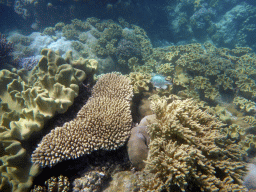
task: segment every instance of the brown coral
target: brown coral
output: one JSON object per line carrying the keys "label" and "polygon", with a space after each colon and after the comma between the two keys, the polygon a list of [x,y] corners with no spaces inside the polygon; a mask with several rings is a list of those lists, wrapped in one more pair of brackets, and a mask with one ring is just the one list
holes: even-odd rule
{"label": "brown coral", "polygon": [[131,83],[133,86],[134,93],[137,94],[142,93],[144,91],[149,91],[149,86],[151,78],[151,75],[147,73],[133,72],[132,71],[129,75],[129,77],[131,81]]}
{"label": "brown coral", "polygon": [[246,191],[246,189],[242,184],[242,177],[246,171],[245,164],[242,158],[245,153],[238,145],[227,140],[226,136],[220,133],[220,128],[224,125],[213,116],[203,111],[191,100],[181,100],[171,97],[167,98],[154,98],[152,101],[152,109],[156,115],[157,123],[152,124],[149,128],[150,142],[149,156],[146,165],[146,173],[155,175],[149,179],[142,181],[141,188],[144,191],[214,191]]}
{"label": "brown coral", "polygon": [[130,137],[127,144],[127,149],[130,161],[137,170],[140,170],[144,168],[145,167],[145,163],[144,160],[146,160],[148,155],[148,150],[149,150],[148,146],[150,142],[149,133],[148,135],[147,126],[148,125],[155,121],[155,115],[148,115],[142,119],[139,125],[133,128],[132,128]]}
{"label": "brown coral", "polygon": [[48,135],[44,136],[41,142],[33,153],[32,158],[33,162],[42,166],[51,166],[65,159],[73,159],[85,154],[89,154],[93,151],[101,149],[106,150],[114,150],[123,145],[128,138],[130,134],[132,120],[130,108],[130,102],[132,95],[132,87],[129,80],[124,76],[112,73],[102,76],[94,86],[91,97],[83,108],[79,112],[76,118],[72,121],[64,124],[63,127],[58,127],[51,131]]}
{"label": "brown coral", "polygon": [[[10,191],[21,192],[26,191],[31,187],[33,180],[40,171],[39,166],[32,163],[28,154],[31,146],[26,144],[33,134],[42,130],[45,122],[51,118],[57,113],[64,113],[72,104],[79,91],[79,86],[85,79],[87,75],[92,76],[95,72],[95,60],[89,60],[83,63],[74,61],[70,58],[68,62],[50,49],[43,49],[41,53],[43,55],[40,61],[31,71],[17,70],[7,71],[9,70],[0,70],[0,96],[1,100],[0,105],[0,119],[1,119],[0,134],[0,191]],[[73,66],[72,62],[76,62],[76,67]]]}
{"label": "brown coral", "polygon": [[29,192],[58,192],[56,191],[66,192],[70,190],[70,183],[68,177],[61,175],[57,178],[53,176],[54,177],[52,177],[46,181],[45,182],[45,186],[37,186],[35,185],[33,189]]}
{"label": "brown coral", "polygon": [[255,112],[255,107],[256,103],[250,100],[248,100],[245,98],[237,96],[237,97],[234,98],[233,103],[238,106],[241,110],[248,112]]}

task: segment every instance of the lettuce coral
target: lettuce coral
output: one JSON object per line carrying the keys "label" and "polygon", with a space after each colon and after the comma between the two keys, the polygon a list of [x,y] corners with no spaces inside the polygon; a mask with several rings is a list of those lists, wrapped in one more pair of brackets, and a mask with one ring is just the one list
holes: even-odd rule
{"label": "lettuce coral", "polygon": [[237,97],[234,98],[233,103],[236,105],[242,110],[248,113],[249,112],[255,112],[256,110],[255,106],[256,104],[256,103],[250,100],[248,100],[245,98],[237,96]]}
{"label": "lettuce coral", "polygon": [[[256,90],[255,77],[256,71],[255,67],[256,59],[255,55],[250,48],[244,47],[236,47],[235,49],[217,48],[210,43],[198,44],[181,45],[177,46],[171,46],[159,48],[152,48],[153,52],[147,57],[143,58],[144,64],[139,65],[137,61],[132,63],[132,69],[137,72],[141,72],[141,69],[148,69],[143,72],[157,72],[164,75],[169,79],[172,79],[173,88],[168,92],[179,95],[186,93],[186,97],[204,100],[206,102],[211,106],[215,105],[228,94],[233,98],[237,96],[252,100],[256,94]],[[254,111],[250,107],[250,112]]]}
{"label": "lettuce coral", "polygon": [[145,173],[149,175],[149,178],[141,182],[141,190],[144,191],[209,191],[247,191],[243,184],[242,178],[246,171],[246,167],[243,158],[245,154],[238,144],[228,141],[225,135],[220,133],[220,129],[224,125],[213,116],[201,110],[192,99],[182,100],[169,96],[171,97],[157,97],[153,98],[151,108],[156,115],[156,122],[149,126],[150,143],[149,146],[149,156],[146,162]]}
{"label": "lettuce coral", "polygon": [[[76,62],[71,59],[68,61],[62,58],[56,53],[48,49],[42,49],[42,58],[32,71],[18,70],[9,71],[5,70],[0,71],[1,105],[0,144],[0,190],[11,191],[26,191],[31,187],[33,179],[40,171],[39,166],[32,164],[28,154],[22,144],[28,140],[34,132],[39,132],[43,127],[45,122],[57,113],[64,113],[73,102],[79,91],[79,84],[82,83],[90,72],[93,74],[95,70],[90,68],[95,67],[95,60],[88,60],[84,61],[80,58],[80,62]],[[76,68],[71,64],[75,62]]]}
{"label": "lettuce coral", "polygon": [[148,73],[133,72],[129,74],[129,77],[131,81],[131,83],[133,86],[133,90],[135,94],[139,94],[143,92],[144,91],[149,91],[151,75],[147,74]]}

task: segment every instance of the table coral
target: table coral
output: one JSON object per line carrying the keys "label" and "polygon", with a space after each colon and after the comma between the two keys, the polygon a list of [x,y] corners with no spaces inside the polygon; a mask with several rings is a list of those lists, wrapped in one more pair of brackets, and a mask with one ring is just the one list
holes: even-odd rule
{"label": "table coral", "polygon": [[151,108],[156,115],[157,122],[149,126],[150,143],[149,148],[149,156],[146,162],[145,173],[154,173],[149,179],[142,181],[141,186],[142,191],[159,191],[163,190],[170,191],[193,191],[193,189],[199,191],[246,191],[246,189],[242,184],[242,177],[246,172],[245,162],[243,162],[244,152],[238,144],[226,142],[226,135],[220,134],[220,129],[224,125],[213,116],[201,110],[191,99],[181,100],[171,97],[153,98]]}
{"label": "table coral", "polygon": [[[76,63],[77,68],[72,66],[72,59],[69,63],[54,52],[45,48],[42,52],[42,58],[32,71],[18,70],[9,71],[5,70],[0,70],[0,81],[1,93],[0,92],[1,103],[0,148],[1,148],[0,157],[0,190],[5,189],[8,191],[26,191],[32,186],[33,179],[39,172],[39,166],[32,164],[28,154],[22,144],[28,140],[34,132],[39,132],[43,127],[45,122],[57,113],[63,113],[72,105],[74,98],[78,95],[79,85],[86,77],[86,73],[91,72],[92,74],[96,71],[88,69],[93,65],[87,65],[89,61],[80,64]],[[84,71],[78,68],[84,69]]]}
{"label": "table coral", "polygon": [[133,95],[132,88],[130,84],[130,80],[124,76],[113,73],[102,76],[97,82],[92,91],[92,95],[80,111],[75,119],[63,125],[63,127],[57,127],[44,137],[32,155],[32,160],[35,164],[39,164],[43,167],[48,166],[52,166],[66,159],[74,159],[85,154],[89,154],[96,150],[114,150],[124,145],[130,135],[132,119],[130,108],[130,101]]}

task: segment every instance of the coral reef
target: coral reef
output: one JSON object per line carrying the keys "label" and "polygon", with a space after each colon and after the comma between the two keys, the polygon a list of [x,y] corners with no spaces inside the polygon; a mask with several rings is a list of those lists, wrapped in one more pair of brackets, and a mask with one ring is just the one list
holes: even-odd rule
{"label": "coral reef", "polygon": [[237,96],[239,97],[235,97],[233,101],[234,104],[236,105],[242,110],[246,112],[250,112],[254,111],[255,112],[256,110],[255,105],[256,107],[256,103],[250,100],[244,99],[246,98],[241,97]]}
{"label": "coral reef", "polygon": [[102,32],[98,31],[98,36],[99,34],[97,45],[94,46],[94,50],[97,56],[101,59],[105,59],[108,57],[112,58],[112,60],[117,60],[117,64],[115,66],[112,70],[118,70],[124,73],[128,73],[126,72],[130,70],[128,69],[133,67],[134,63],[138,64],[142,63],[142,60],[147,60],[151,52],[152,48],[151,42],[147,36],[145,31],[141,28],[132,24],[130,28],[122,28],[121,25],[115,23],[111,20],[107,20],[109,21],[96,23],[99,25],[104,25],[104,29]]}
{"label": "coral reef", "polygon": [[46,35],[51,35],[49,36],[54,35],[55,35],[55,28],[53,27],[48,27],[44,29],[43,34]]}
{"label": "coral reef", "polygon": [[28,9],[27,5],[29,4],[28,1],[24,0],[15,0],[14,3],[14,10],[17,14],[22,16],[25,20],[26,19],[31,16],[31,12]]}
{"label": "coral reef", "polygon": [[200,7],[190,18],[190,20],[192,24],[192,26],[196,28],[197,29],[201,29],[206,28],[208,23],[211,21],[212,17],[215,17],[216,15],[216,10],[215,10],[212,8],[211,7],[209,8],[207,3],[203,3]]}
{"label": "coral reef", "polygon": [[[135,59],[131,64],[133,70],[137,72],[142,72],[147,75],[157,72],[166,76],[166,79],[171,80],[173,84],[170,89],[164,92],[167,92],[185,96],[188,98],[192,97],[198,100],[202,100],[206,102],[211,106],[216,106],[224,96],[225,98],[228,93],[230,98],[236,98],[236,96],[243,97],[252,101],[254,100],[254,95],[256,95],[256,90],[255,77],[256,71],[254,67],[253,67],[256,62],[256,56],[249,47],[236,47],[235,49],[217,48],[208,42],[203,44],[193,44],[176,46],[172,46],[161,48],[154,48],[152,53],[143,65],[139,64]],[[253,109],[251,104],[250,112],[255,113]]]}
{"label": "coral reef", "polygon": [[0,33],[0,69],[16,67],[17,69],[18,65],[18,61],[13,58],[12,54],[14,50],[14,44],[6,39],[5,35],[4,35]]}
{"label": "coral reef", "polygon": [[39,60],[37,57],[31,56],[32,57],[21,58],[19,62],[19,64],[21,67],[21,68],[29,71],[31,70],[38,64]]}
{"label": "coral reef", "polygon": [[4,35],[0,33],[0,53],[1,63],[3,63],[5,58],[8,56],[10,56],[10,54],[13,50],[13,43],[8,41],[7,40]]}
{"label": "coral reef", "polygon": [[[82,20],[74,19],[70,22],[72,23],[66,25],[62,23],[56,24],[54,30],[60,30],[61,28],[64,37],[66,37],[68,39],[78,39],[78,36],[83,32],[85,32],[91,29],[92,26],[91,25],[89,21],[90,21],[90,18],[88,18],[86,22],[80,21]],[[50,29],[48,27],[48,30],[46,31],[50,31],[48,34],[52,35],[52,33]]]}
{"label": "coral reef", "polygon": [[122,172],[118,172],[114,174],[113,173],[112,179],[109,184],[107,188],[103,190],[105,191],[103,192],[107,192],[120,191],[125,192],[138,191],[137,184],[137,182],[139,178],[138,176],[130,171],[120,171]]}
{"label": "coral reef", "polygon": [[[167,18],[169,31],[171,37],[169,41],[179,44],[186,44],[197,41],[198,43],[201,40],[205,42],[207,37],[218,47],[226,47],[233,48],[238,45],[241,46],[246,46],[255,47],[255,41],[251,41],[250,39],[254,39],[255,35],[255,7],[248,1],[244,2],[233,0],[232,1],[226,0],[221,1],[217,0],[207,1],[209,0],[185,0],[183,1],[169,1],[165,7],[167,13]],[[229,7],[229,9],[225,9],[225,7]]]}
{"label": "coral reef", "polygon": [[242,137],[244,137],[246,132],[244,128],[239,126],[240,125],[234,124],[231,125],[227,128],[224,130],[223,130],[225,133],[226,134],[230,137],[230,139],[238,141],[241,140]]}
{"label": "coral reef", "polygon": [[125,58],[129,58],[137,56],[137,58],[140,54],[140,50],[137,48],[135,46],[133,42],[129,40],[125,39],[121,39],[118,44],[117,47],[117,51],[116,53],[118,57]]}
{"label": "coral reef", "polygon": [[[195,42],[200,42],[205,41],[207,37],[211,41],[219,47],[224,46],[231,48],[238,44],[241,46],[250,46],[255,48],[255,41],[250,41],[250,39],[255,39],[255,10],[253,4],[256,4],[251,0],[244,1],[232,0],[195,0],[167,1],[157,5],[152,2],[147,4],[143,3],[137,3],[129,0],[115,1],[104,1],[99,3],[92,1],[88,2],[78,1],[55,1],[48,2],[39,0],[28,1],[22,0],[13,0],[12,2],[15,12],[24,18],[35,19],[34,25],[41,28],[57,22],[71,20],[75,18],[87,18],[93,15],[99,18],[106,18],[114,20],[118,20],[123,28],[128,28],[132,27],[129,23],[136,21],[137,25],[142,26],[146,29],[154,41],[154,44],[165,45],[169,45],[173,43],[180,45]],[[94,18],[89,20],[89,24],[93,26],[98,32],[103,32],[106,27],[106,23],[99,23],[99,19]],[[80,29],[87,30],[85,26],[80,25],[80,22],[74,22],[76,29]],[[10,0],[2,0],[0,3],[10,6]]]}
{"label": "coral reef", "polygon": [[138,94],[143,92],[144,91],[149,91],[151,75],[145,74],[146,73],[135,72],[131,72],[130,74],[129,72],[129,77],[131,81],[131,83],[133,86],[133,90],[134,94]]}
{"label": "coral reef", "polygon": [[68,177],[61,175],[57,177],[59,178],[54,177],[54,176],[49,179],[46,181],[45,182],[45,186],[34,186],[34,187],[30,192],[62,192],[68,192],[70,189],[70,183],[68,179]]}
{"label": "coral reef", "polygon": [[191,99],[183,100],[178,99],[175,97],[169,96],[168,98],[164,97],[156,97],[152,98],[152,103],[151,107],[156,116],[157,122],[148,127],[150,137],[149,152],[149,156],[146,162],[145,173],[150,175],[148,179],[141,181],[141,187],[142,191],[160,191],[162,190],[171,191],[231,191],[235,190],[240,191],[246,191],[242,179],[246,172],[246,167],[243,161],[245,156],[244,152],[239,145],[227,139],[226,135],[220,133],[220,129],[224,125],[213,116],[203,111]]}
{"label": "coral reef", "polygon": [[73,183],[73,190],[74,192],[87,191],[100,191],[102,184],[106,178],[106,174],[104,172],[94,171],[90,171],[89,173],[84,175],[83,177],[75,179]]}
{"label": "coral reef", "polygon": [[127,146],[128,150],[129,158],[133,165],[137,170],[139,170],[143,169],[145,165],[143,161],[147,159],[148,151],[148,146],[150,141],[149,136],[147,132],[146,126],[140,127],[142,126],[137,126],[133,128],[131,132],[131,136],[129,139]]}
{"label": "coral reef", "polygon": [[155,115],[151,115],[144,117],[141,121],[139,125],[135,126],[131,131],[131,135],[128,141],[127,145],[127,149],[129,157],[129,159],[132,163],[133,166],[138,170],[140,170],[144,168],[145,166],[144,160],[146,160],[148,155],[149,146],[150,140],[147,128],[148,125],[153,123],[155,120]]}
{"label": "coral reef", "polygon": [[[248,40],[246,44],[243,41],[244,37],[243,39],[244,34],[241,34],[243,28],[242,26],[246,23],[244,23],[247,19],[248,17],[252,16],[256,9],[246,3],[242,3],[232,7],[232,9],[227,11],[217,23],[216,21],[216,29],[214,33],[212,34],[212,38],[216,43],[218,46],[233,47],[238,44],[240,44],[244,46],[251,44]],[[238,26],[241,25],[241,29],[240,26],[238,30],[237,30],[236,26]]]}
{"label": "coral reef", "polygon": [[242,146],[243,150],[245,150],[247,153],[249,157],[251,157],[255,156],[256,148],[256,135],[252,134],[247,134],[243,137],[244,138],[240,140],[240,145]]}
{"label": "coral reef", "polygon": [[52,166],[66,159],[73,159],[85,154],[89,154],[96,150],[114,150],[124,145],[130,135],[132,119],[130,108],[130,101],[133,95],[129,79],[124,76],[112,73],[101,76],[93,88],[92,95],[83,107],[78,113],[75,119],[63,125],[63,127],[57,127],[44,137],[35,150],[32,155],[32,161],[36,164],[40,164],[41,167]]}
{"label": "coral reef", "polygon": [[5,70],[0,70],[0,83],[1,91],[0,95],[1,101],[1,108],[0,113],[1,117],[0,140],[0,146],[1,150],[0,155],[1,166],[0,181],[0,189],[6,189],[6,191],[25,191],[31,187],[33,179],[39,172],[39,166],[32,164],[29,155],[23,145],[34,133],[42,130],[45,122],[51,118],[57,113],[64,113],[73,102],[79,91],[79,84],[83,82],[87,76],[93,75],[94,71],[90,69],[90,65],[86,66],[89,61],[80,64],[76,63],[79,68],[75,68],[71,63],[76,61],[69,60],[70,64],[54,52],[46,48],[42,52],[43,57],[35,67],[31,71],[21,70],[13,70],[12,72]]}

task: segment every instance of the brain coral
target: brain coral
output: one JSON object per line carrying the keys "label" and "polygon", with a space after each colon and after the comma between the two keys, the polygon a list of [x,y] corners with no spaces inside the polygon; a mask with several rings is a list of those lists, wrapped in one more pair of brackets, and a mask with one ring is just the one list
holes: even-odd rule
{"label": "brain coral", "polygon": [[141,186],[142,191],[246,191],[246,189],[242,184],[242,177],[246,171],[245,163],[243,161],[243,156],[244,152],[241,150],[240,146],[235,143],[229,142],[226,136],[220,133],[220,128],[224,125],[213,116],[203,111],[191,100],[181,100],[170,97],[168,98],[157,98],[153,100],[151,108],[156,115],[157,122],[149,126],[150,141],[149,150],[149,156],[146,163],[145,172],[152,176],[148,179],[142,181]]}
{"label": "brain coral", "polygon": [[133,94],[129,79],[124,76],[112,73],[103,75],[97,82],[92,91],[92,95],[87,102],[82,108],[75,119],[63,125],[63,127],[57,127],[44,137],[32,155],[32,161],[37,164],[40,164],[42,167],[47,166],[51,166],[65,159],[73,159],[85,154],[89,154],[93,151],[101,149],[106,150],[114,150],[123,145],[124,145],[130,134],[132,120],[130,108],[130,101]]}

